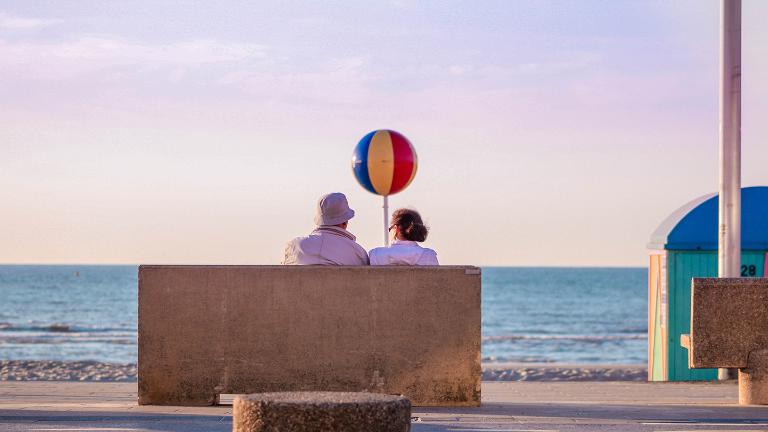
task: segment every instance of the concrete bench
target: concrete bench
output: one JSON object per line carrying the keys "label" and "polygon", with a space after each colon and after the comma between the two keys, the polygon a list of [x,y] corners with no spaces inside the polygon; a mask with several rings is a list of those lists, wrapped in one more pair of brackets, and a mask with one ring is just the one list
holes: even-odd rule
{"label": "concrete bench", "polygon": [[306,432],[356,431],[363,432],[409,432],[411,405],[406,397],[371,393],[329,392],[284,392],[247,395],[236,398],[233,405],[233,432],[256,432],[279,431]]}
{"label": "concrete bench", "polygon": [[139,405],[217,405],[219,395],[295,391],[363,391],[406,395],[415,406],[478,406],[480,402],[480,345],[481,339],[480,268],[465,266],[409,267],[243,266],[141,266],[139,270],[138,361]]}
{"label": "concrete bench", "polygon": [[768,404],[768,278],[694,278],[692,284],[691,319],[691,334],[681,336],[681,345],[688,348],[690,368],[739,368],[739,403],[744,404]]}

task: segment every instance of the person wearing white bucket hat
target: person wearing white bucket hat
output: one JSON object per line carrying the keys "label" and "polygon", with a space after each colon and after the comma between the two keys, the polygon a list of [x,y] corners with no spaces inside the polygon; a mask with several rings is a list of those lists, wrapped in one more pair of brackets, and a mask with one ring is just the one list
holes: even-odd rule
{"label": "person wearing white bucket hat", "polygon": [[288,243],[285,249],[283,265],[369,265],[369,260],[366,250],[357,243],[354,235],[347,231],[348,222],[356,214],[349,206],[345,195],[337,192],[324,195],[318,200],[315,218],[316,229],[311,232],[309,236],[295,238]]}

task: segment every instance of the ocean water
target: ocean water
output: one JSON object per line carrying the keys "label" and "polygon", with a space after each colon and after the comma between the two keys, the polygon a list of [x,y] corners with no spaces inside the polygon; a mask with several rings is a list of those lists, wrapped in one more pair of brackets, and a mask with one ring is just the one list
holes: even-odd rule
{"label": "ocean water", "polygon": [[482,353],[484,361],[589,364],[645,364],[647,360],[647,268],[483,268],[482,289],[483,318],[482,323]]}
{"label": "ocean water", "polygon": [[[646,362],[647,271],[642,268],[483,268],[483,296],[482,349],[483,361],[590,364],[641,364]],[[69,265],[65,266],[0,266],[0,360],[38,359],[53,360],[92,360],[126,363],[135,363],[137,352],[137,266],[107,266]]]}

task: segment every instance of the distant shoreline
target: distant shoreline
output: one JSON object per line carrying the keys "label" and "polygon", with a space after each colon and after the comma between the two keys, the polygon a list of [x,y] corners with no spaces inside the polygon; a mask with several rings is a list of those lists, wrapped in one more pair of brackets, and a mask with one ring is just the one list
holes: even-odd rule
{"label": "distant shoreline", "polygon": [[[573,365],[541,363],[486,363],[482,365],[482,381],[646,381],[647,374],[645,365]],[[20,360],[0,360],[0,381],[73,381],[96,382],[135,382],[137,378],[137,366],[133,363],[126,364],[91,361]]]}

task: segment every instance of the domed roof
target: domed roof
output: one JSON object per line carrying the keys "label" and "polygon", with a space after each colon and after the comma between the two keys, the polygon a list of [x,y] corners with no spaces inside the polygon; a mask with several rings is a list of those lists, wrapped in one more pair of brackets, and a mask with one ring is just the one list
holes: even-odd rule
{"label": "domed roof", "polygon": [[[679,208],[661,223],[651,236],[647,249],[658,250],[662,249],[673,250],[718,250],[718,211],[719,199],[717,194],[708,194],[692,201]],[[742,188],[741,203],[742,211],[741,238],[741,250],[768,250],[768,185]]]}

